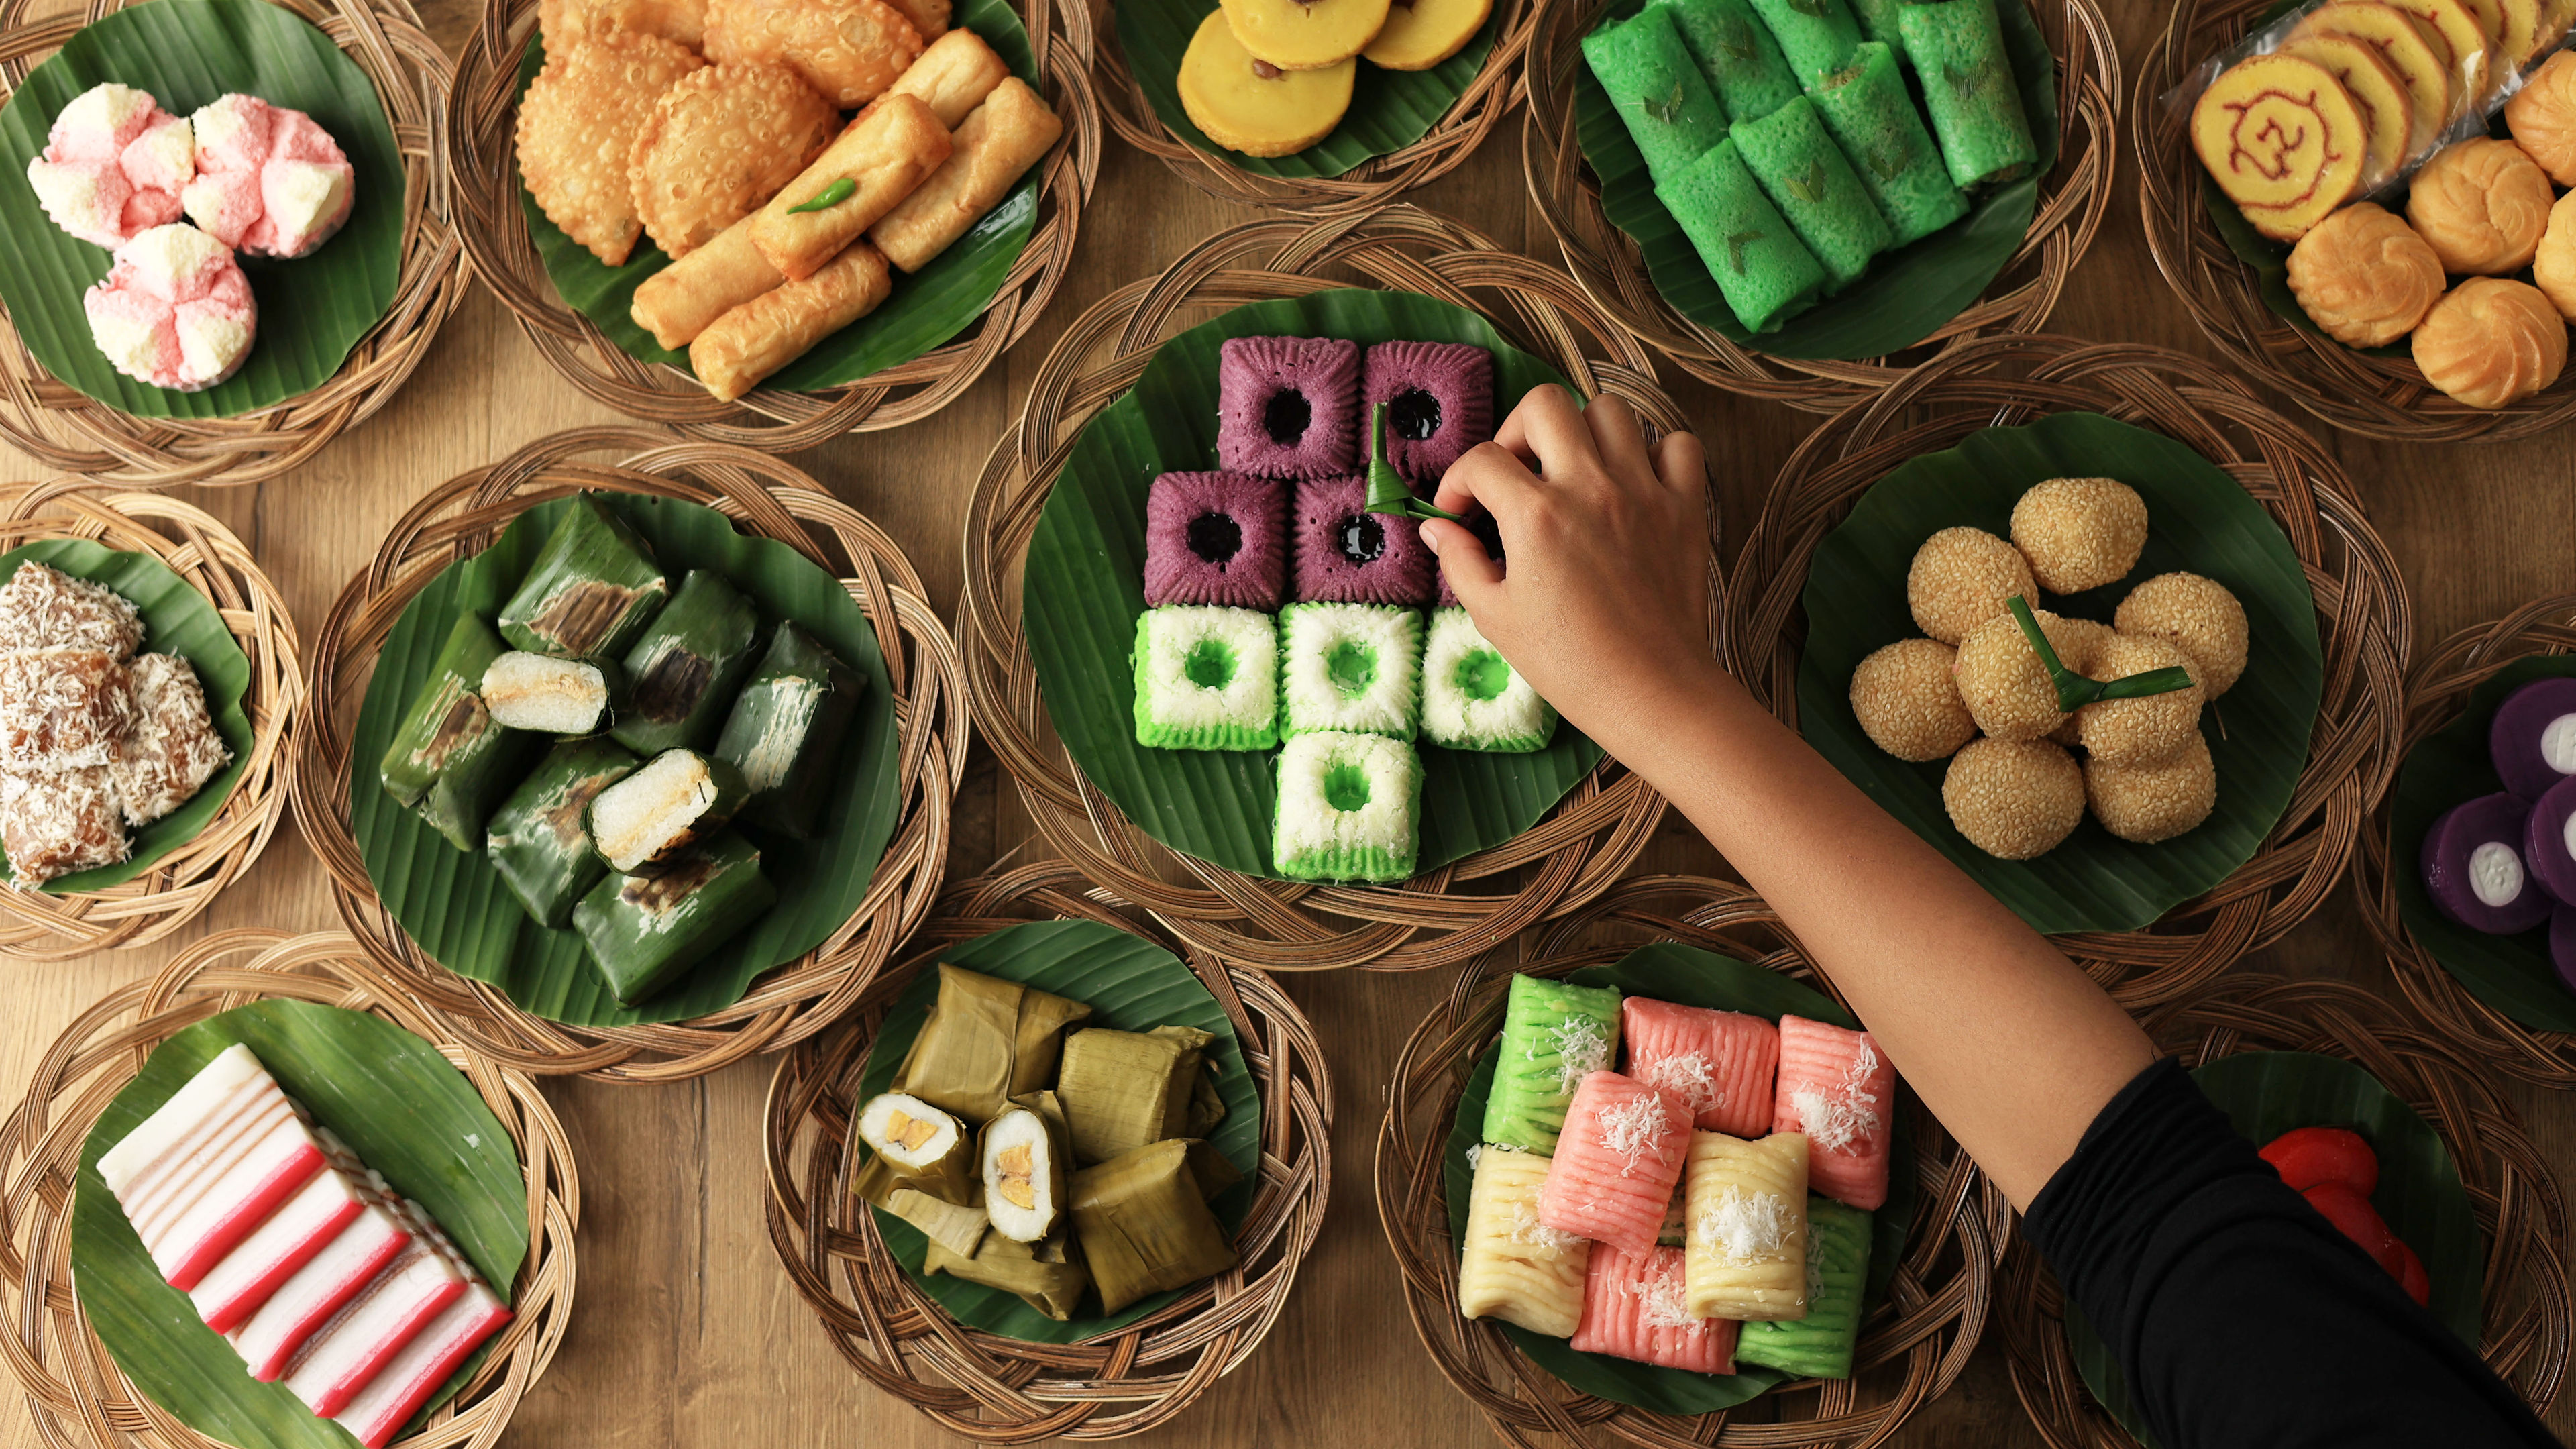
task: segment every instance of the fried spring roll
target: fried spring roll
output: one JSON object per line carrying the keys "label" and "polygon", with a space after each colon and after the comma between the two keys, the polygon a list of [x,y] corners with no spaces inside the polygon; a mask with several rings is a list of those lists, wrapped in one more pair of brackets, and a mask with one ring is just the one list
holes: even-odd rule
{"label": "fried spring roll", "polygon": [[888,0],[892,7],[912,23],[922,39],[926,41],[938,39],[949,29],[952,8],[949,0]]}
{"label": "fried spring roll", "polygon": [[955,132],[955,154],[871,229],[870,237],[893,263],[909,274],[920,270],[998,203],[1029,167],[1045,156],[1062,132],[1062,122],[1032,88],[1016,77],[1004,80]]}
{"label": "fried spring roll", "polygon": [[1010,73],[1008,67],[977,33],[960,27],[943,35],[906,69],[887,94],[913,95],[929,104],[942,126],[954,131]]}
{"label": "fried spring roll", "polygon": [[754,247],[750,233],[753,218],[742,218],[709,242],[638,285],[630,306],[631,319],[652,333],[660,346],[676,350],[686,347],[721,316],[779,286],[786,279]]}
{"label": "fried spring roll", "polygon": [[831,334],[874,311],[891,292],[891,277],[885,257],[874,247],[859,241],[805,280],[788,282],[724,314],[690,345],[690,362],[698,377],[715,397],[730,402]]}
{"label": "fried spring roll", "polygon": [[[851,123],[808,168],[750,218],[750,239],[763,258],[791,281],[814,275],[937,170],[951,156],[951,136],[927,103],[916,96],[887,95]],[[848,184],[847,195],[811,211],[795,209],[829,197],[843,182]]]}

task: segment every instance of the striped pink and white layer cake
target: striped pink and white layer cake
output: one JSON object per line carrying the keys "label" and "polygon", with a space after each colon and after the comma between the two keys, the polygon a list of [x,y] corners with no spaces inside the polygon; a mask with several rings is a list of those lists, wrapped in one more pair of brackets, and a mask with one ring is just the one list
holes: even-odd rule
{"label": "striped pink and white layer cake", "polygon": [[301,1116],[247,1046],[236,1045],[224,1051],[100,1160],[99,1169],[165,1279],[183,1291],[192,1289],[232,1250],[325,1167],[323,1150]]}

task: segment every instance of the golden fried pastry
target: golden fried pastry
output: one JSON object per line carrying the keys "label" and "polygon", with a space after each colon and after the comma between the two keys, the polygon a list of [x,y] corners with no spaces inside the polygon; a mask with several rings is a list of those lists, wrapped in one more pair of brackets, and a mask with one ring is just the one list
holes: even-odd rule
{"label": "golden fried pastry", "polygon": [[2429,383],[2457,401],[2473,408],[2496,409],[2541,391],[2556,381],[2568,355],[2567,325],[2548,298],[2530,284],[2478,276],[2464,281],[2433,307],[2413,336],[2413,358]]}
{"label": "golden fried pastry", "polygon": [[[768,263],[790,280],[806,278],[835,257],[940,168],[954,149],[949,131],[925,102],[911,95],[889,94],[874,102],[797,177],[751,217],[750,239]],[[846,194],[825,204],[836,187]]]}
{"label": "golden fried pastry", "polygon": [[2576,207],[2569,204],[2575,192],[2553,204],[2548,228],[2536,253],[2532,266],[2536,285],[2564,316],[2576,318]]}
{"label": "golden fried pastry", "polygon": [[2546,225],[2554,194],[2545,173],[2522,149],[2510,141],[2479,137],[2461,141],[2436,153],[2413,176],[2407,208],[2408,221],[2432,248],[2448,273],[2463,275],[2507,275],[2529,264]]}
{"label": "golden fried pastry", "polygon": [[2259,232],[2276,240],[2294,241],[2353,195],[2361,179],[2368,134],[2358,108],[2335,76],[2314,62],[2276,53],[2247,59],[2220,73],[2196,100],[2190,126],[2193,146],[2213,180]]}
{"label": "golden fried pastry", "polygon": [[2526,78],[2523,87],[2505,104],[2504,115],[2513,140],[2551,179],[2561,185],[2576,186],[2576,52],[2560,52]]}
{"label": "golden fried pastry", "polygon": [[626,165],[629,141],[653,113],[663,91],[705,66],[699,57],[673,41],[628,31],[607,31],[575,43],[549,59],[521,100],[516,127],[517,159],[528,190],[548,219],[607,266],[624,265],[642,228]]}
{"label": "golden fried pastry", "polygon": [[916,272],[968,230],[1007,195],[1025,171],[1046,155],[1062,132],[1062,121],[1033,88],[1014,76],[1004,81],[954,133],[954,154],[916,190],[901,199],[869,232],[869,237],[893,264],[908,274]]}
{"label": "golden fried pastry", "polygon": [[635,210],[650,238],[675,260],[689,254],[762,205],[794,178],[830,140],[840,121],[832,105],[783,65],[717,64],[688,76],[661,95],[633,139],[628,168]]}
{"label": "golden fried pastry", "polygon": [[906,14],[879,0],[709,0],[706,53],[716,63],[770,62],[787,65],[838,108],[860,107],[889,89],[924,50],[923,36]]}
{"label": "golden fried pastry", "polygon": [[891,292],[891,275],[885,258],[865,241],[855,243],[808,278],[781,285],[725,313],[696,338],[689,350],[692,369],[713,396],[731,402],[829,336],[872,312]]}
{"label": "golden fried pastry", "polygon": [[2287,281],[2303,310],[2324,332],[2351,348],[2385,346],[2412,331],[2443,293],[2446,275],[2433,250],[2406,222],[2372,202],[2358,202],[2344,208],[2308,232],[2293,248],[2287,262]]}
{"label": "golden fried pastry", "polygon": [[722,315],[781,285],[786,279],[760,253],[750,240],[752,219],[746,218],[729,227],[710,242],[644,280],[636,289],[630,304],[630,319],[653,334],[658,345],[675,351],[686,347]]}
{"label": "golden fried pastry", "polygon": [[2393,175],[2409,154],[2416,122],[2411,94],[2381,55],[2364,41],[2327,31],[2286,40],[2275,52],[2314,62],[2335,76],[2361,110],[2369,138],[2363,186]]}
{"label": "golden fried pastry", "polygon": [[1008,67],[981,37],[968,28],[952,29],[930,45],[885,94],[869,104],[872,108],[894,94],[912,95],[929,105],[943,127],[953,131],[1011,73]]}
{"label": "golden fried pastry", "polygon": [[550,53],[596,32],[621,29],[668,39],[694,51],[702,46],[705,17],[705,0],[540,0],[540,32]]}
{"label": "golden fried pastry", "polygon": [[2381,6],[2374,0],[2328,0],[2296,25],[2288,39],[2293,42],[2314,34],[2344,35],[2368,45],[2409,91],[2414,115],[2407,152],[2411,157],[2430,147],[2453,116],[2464,110],[2466,91],[2451,74],[2446,47],[2427,28],[2407,14]]}
{"label": "golden fried pastry", "polygon": [[951,0],[888,0],[889,4],[913,25],[918,37],[926,43],[936,40],[950,31]]}

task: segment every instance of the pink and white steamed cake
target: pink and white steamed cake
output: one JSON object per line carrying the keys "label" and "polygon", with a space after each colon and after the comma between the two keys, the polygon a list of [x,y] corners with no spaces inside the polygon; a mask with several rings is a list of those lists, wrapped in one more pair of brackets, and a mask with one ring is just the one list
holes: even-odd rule
{"label": "pink and white steamed cake", "polygon": [[164,112],[149,92],[110,82],[90,89],[66,105],[53,121],[44,153],[28,162],[28,180],[48,216],[67,233],[114,251],[147,229],[179,220],[182,213],[181,193],[197,174],[193,132],[187,121]]}
{"label": "pink and white steamed cake", "polygon": [[232,376],[247,355],[256,333],[256,303],[231,248],[195,228],[176,224],[149,228],[117,251],[112,272],[85,294],[84,302],[94,342],[118,371],[153,386],[191,392],[209,388]]}
{"label": "pink and white steamed cake", "polygon": [[306,256],[334,235],[350,214],[353,197],[353,169],[335,140],[304,112],[273,106],[258,97],[234,93],[201,107],[192,117],[196,174],[181,196],[188,217],[219,242],[254,254],[288,258]]}

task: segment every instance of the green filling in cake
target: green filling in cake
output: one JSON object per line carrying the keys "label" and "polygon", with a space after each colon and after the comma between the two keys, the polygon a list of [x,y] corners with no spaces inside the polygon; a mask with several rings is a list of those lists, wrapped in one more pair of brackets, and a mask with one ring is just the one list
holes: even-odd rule
{"label": "green filling in cake", "polygon": [[1769,332],[1813,303],[1827,282],[1826,270],[1772,203],[1729,140],[1721,143],[1671,184],[1658,184],[1655,193],[1692,242],[1741,324],[1751,333]]}
{"label": "green filling in cake", "polygon": [[1483,637],[1462,607],[1438,610],[1432,618],[1422,666],[1422,734],[1434,744],[1453,749],[1501,753],[1523,753],[1545,749],[1552,740],[1559,716]]}
{"label": "green filling in cake", "polygon": [[1616,988],[1580,986],[1523,974],[1512,977],[1481,1134],[1482,1142],[1548,1155],[1554,1154],[1575,1089],[1590,1072],[1609,1069],[1617,1061],[1622,995]]}
{"label": "green filling in cake", "polygon": [[1423,704],[1423,630],[1421,613],[1404,607],[1350,603],[1291,604],[1280,614],[1282,737],[1327,730],[1377,734],[1408,740],[1415,735]]}
{"label": "green filling in cake", "polygon": [[1652,177],[1659,181],[1679,174],[1726,136],[1727,117],[1664,8],[1650,7],[1629,20],[1600,28],[1585,36],[1581,44],[1587,62],[1632,135]]}
{"label": "green filling in cake", "polygon": [[1290,879],[1401,882],[1417,872],[1422,770],[1411,744],[1380,735],[1318,730],[1289,738],[1279,756],[1273,863],[1278,873]]}
{"label": "green filling in cake", "polygon": [[1851,1377],[1867,1276],[1872,1234],[1872,1214],[1811,1193],[1808,1198],[1807,1313],[1803,1320],[1748,1322],[1741,1328],[1735,1356],[1738,1364],[1775,1368],[1799,1378],[1841,1379]]}
{"label": "green filling in cake", "polygon": [[1822,80],[1810,98],[1868,194],[1891,225],[1898,246],[1932,234],[1966,215],[1970,204],[1953,182],[1939,151],[1911,99],[1893,51],[1874,40],[1858,47],[1853,65]]}
{"label": "green filling in cake", "polygon": [[1745,164],[1796,233],[1827,270],[1827,295],[1841,291],[1863,275],[1872,257],[1894,244],[1894,232],[1860,183],[1846,157],[1826,129],[1813,102],[1803,96],[1762,119],[1735,125],[1731,137]]}
{"label": "green filling in cake", "polygon": [[1276,627],[1270,615],[1250,610],[1210,606],[1166,606],[1140,615],[1133,655],[1137,743],[1156,748],[1244,751],[1267,750],[1278,742],[1278,675]]}

